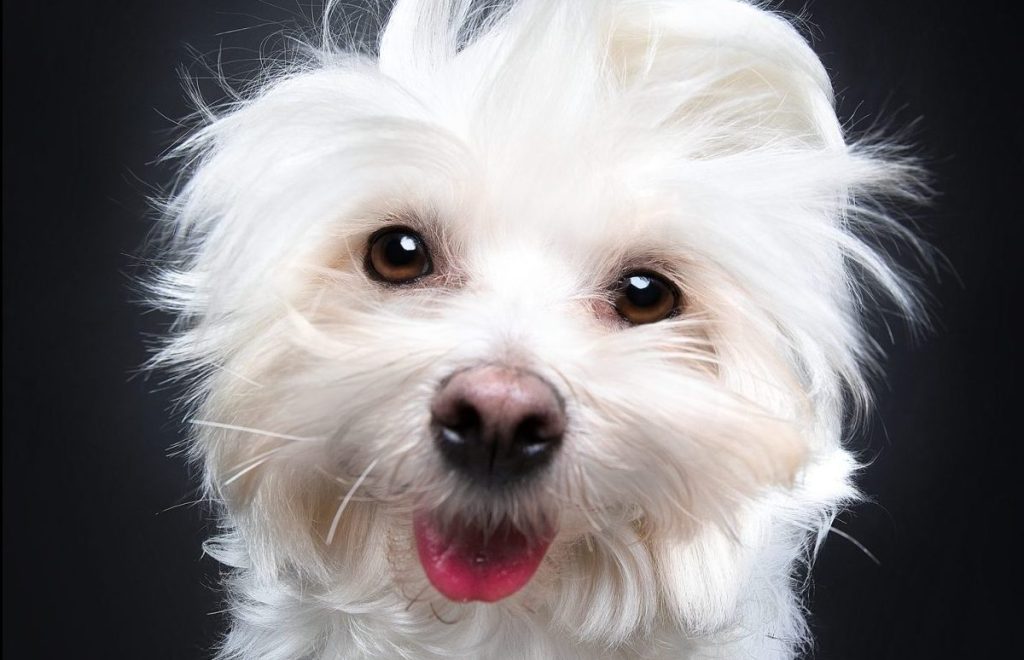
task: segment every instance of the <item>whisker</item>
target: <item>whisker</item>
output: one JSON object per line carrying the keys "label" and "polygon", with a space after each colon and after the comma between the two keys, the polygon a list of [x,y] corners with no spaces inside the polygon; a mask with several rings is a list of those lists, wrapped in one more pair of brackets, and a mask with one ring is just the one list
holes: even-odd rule
{"label": "whisker", "polygon": [[429,582],[419,591],[413,599],[411,599],[405,609],[408,612],[420,599],[429,587],[430,587]]}
{"label": "whisker", "polygon": [[272,456],[286,447],[286,445],[275,448],[259,454],[244,461],[232,469],[243,468],[225,481],[223,485],[227,486],[254,469],[265,463]]}
{"label": "whisker", "polygon": [[430,605],[430,609],[434,616],[440,622],[447,625],[454,625],[458,621],[449,621],[444,619],[439,615],[434,607],[433,603],[431,601]]}
{"label": "whisker", "polygon": [[392,490],[402,466],[411,453],[416,450],[419,442],[411,442],[404,445],[400,446],[388,455],[388,460],[398,457],[394,463],[385,482],[388,489]]}
{"label": "whisker", "polygon": [[[354,482],[342,477],[330,475],[327,471],[321,468],[317,468],[320,472],[328,476],[341,486],[350,487]],[[351,502],[363,503],[372,502],[387,502],[387,498],[382,498],[370,496],[366,496],[364,497],[352,497]]]}
{"label": "whisker", "polygon": [[380,458],[376,458],[365,468],[346,495],[343,499],[333,519],[326,538],[327,546],[332,543],[342,515],[352,498],[355,492],[378,462]]}
{"label": "whisker", "polygon": [[870,560],[878,566],[882,566],[882,563],[873,553],[868,550],[866,546],[847,533],[834,527],[830,526],[828,531],[846,539],[865,554]]}
{"label": "whisker", "polygon": [[192,506],[203,503],[205,498],[199,498],[201,499],[192,500],[178,503],[170,506],[158,512],[157,515],[159,515],[174,510],[185,507]]}
{"label": "whisker", "polygon": [[270,457],[268,456],[241,470],[225,481],[223,485],[227,486],[229,485],[246,474],[259,467],[268,461]]}
{"label": "whisker", "polygon": [[253,386],[259,388],[263,388],[262,384],[252,379],[245,376],[221,363],[212,363],[212,366]]}
{"label": "whisker", "polygon": [[322,440],[322,437],[312,436],[299,436],[280,433],[261,429],[205,420],[193,419],[189,423],[200,426],[230,430],[280,439],[298,441],[313,441]]}

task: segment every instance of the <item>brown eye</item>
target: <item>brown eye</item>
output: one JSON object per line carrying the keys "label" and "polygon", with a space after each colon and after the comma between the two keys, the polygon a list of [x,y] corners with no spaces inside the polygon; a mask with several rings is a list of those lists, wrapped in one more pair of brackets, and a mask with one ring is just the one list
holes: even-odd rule
{"label": "brown eye", "polygon": [[367,259],[367,269],[370,274],[383,281],[396,284],[409,283],[431,272],[432,266],[425,243],[416,232],[403,228],[389,228],[376,233],[370,238]]}
{"label": "brown eye", "polygon": [[615,301],[615,308],[621,316],[631,323],[636,325],[656,322],[674,315],[678,310],[680,297],[676,288],[660,276],[644,272],[629,273],[621,280]]}

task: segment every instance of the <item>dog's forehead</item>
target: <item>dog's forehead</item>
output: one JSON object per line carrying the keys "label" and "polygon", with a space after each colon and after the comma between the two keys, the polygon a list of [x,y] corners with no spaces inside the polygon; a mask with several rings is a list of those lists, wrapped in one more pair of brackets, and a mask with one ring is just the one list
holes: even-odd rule
{"label": "dog's forehead", "polygon": [[470,251],[495,255],[506,253],[562,254],[592,261],[596,258],[608,258],[608,253],[673,242],[685,234],[686,216],[680,211],[674,190],[635,189],[618,163],[600,162],[591,155],[580,150],[578,143],[567,142],[533,151],[529,147],[503,150],[496,154],[476,149],[465,179],[454,186],[444,185],[445,189],[458,189],[457,194],[440,205],[437,220],[446,230],[465,242]]}

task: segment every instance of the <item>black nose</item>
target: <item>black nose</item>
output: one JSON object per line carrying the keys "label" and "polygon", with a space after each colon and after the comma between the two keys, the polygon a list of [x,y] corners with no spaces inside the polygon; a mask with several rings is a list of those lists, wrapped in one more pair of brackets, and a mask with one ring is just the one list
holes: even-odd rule
{"label": "black nose", "polygon": [[475,481],[490,486],[500,486],[530,475],[549,463],[560,445],[566,424],[563,402],[549,382],[530,372],[493,365],[459,371],[442,384],[435,396],[431,408],[433,429],[438,448],[450,466]]}

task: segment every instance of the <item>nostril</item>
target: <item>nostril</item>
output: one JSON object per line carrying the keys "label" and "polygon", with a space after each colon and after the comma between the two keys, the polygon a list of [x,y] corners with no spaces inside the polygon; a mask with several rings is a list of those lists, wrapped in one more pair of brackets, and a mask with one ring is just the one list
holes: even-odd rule
{"label": "nostril", "polygon": [[457,457],[450,452],[457,451],[461,452],[465,451],[467,443],[475,443],[479,434],[482,421],[479,413],[470,403],[463,401],[457,401],[445,411],[434,410],[432,422],[438,442],[451,460]]}
{"label": "nostril", "polygon": [[463,434],[480,428],[482,421],[479,413],[473,405],[467,402],[460,402],[456,407],[455,412],[450,422],[445,425],[455,431]]}
{"label": "nostril", "polygon": [[513,443],[524,448],[539,448],[543,446],[556,443],[560,438],[561,432],[556,428],[549,417],[541,415],[530,415],[523,419],[516,428],[513,438]]}

